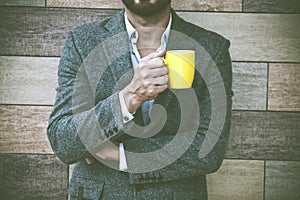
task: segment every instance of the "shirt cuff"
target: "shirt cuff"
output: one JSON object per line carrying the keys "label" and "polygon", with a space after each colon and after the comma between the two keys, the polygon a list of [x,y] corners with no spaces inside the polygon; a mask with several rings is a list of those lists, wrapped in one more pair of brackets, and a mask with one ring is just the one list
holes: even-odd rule
{"label": "shirt cuff", "polygon": [[134,118],[133,114],[131,114],[128,110],[127,106],[124,99],[123,92],[124,91],[120,91],[119,94],[119,99],[121,107],[122,116],[123,118],[123,122],[124,124],[130,121]]}
{"label": "shirt cuff", "polygon": [[127,165],[125,154],[124,147],[123,143],[120,143],[119,146],[119,170],[122,171],[126,172],[128,168]]}

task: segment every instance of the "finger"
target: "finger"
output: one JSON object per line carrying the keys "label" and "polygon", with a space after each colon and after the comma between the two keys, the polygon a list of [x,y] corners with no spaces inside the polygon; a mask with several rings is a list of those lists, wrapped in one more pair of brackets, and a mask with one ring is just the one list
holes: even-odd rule
{"label": "finger", "polygon": [[164,56],[166,52],[165,50],[160,50],[162,51],[157,51],[153,52],[148,55],[144,57],[140,60],[141,62],[146,61],[148,61],[154,58],[162,57]]}
{"label": "finger", "polygon": [[156,90],[158,94],[166,90],[168,87],[167,85],[158,85],[157,87],[156,85]]}
{"label": "finger", "polygon": [[146,100],[150,100],[155,98],[162,92],[167,89],[167,85],[152,85],[152,86],[148,88],[146,93],[144,94],[145,100],[146,102]]}
{"label": "finger", "polygon": [[153,77],[152,81],[154,85],[158,86],[163,85],[167,85],[168,83],[168,77],[166,76],[162,76],[154,78]]}
{"label": "finger", "polygon": [[151,60],[145,61],[141,61],[138,66],[141,68],[145,68],[143,69],[147,68],[152,69],[166,67],[165,63],[161,57],[157,57],[153,58]]}
{"label": "finger", "polygon": [[163,76],[168,75],[168,68],[164,66],[165,67],[163,67],[152,69],[149,70],[153,78]]}
{"label": "finger", "polygon": [[158,57],[154,58],[149,61],[148,60],[151,69],[163,67],[166,67],[166,65],[164,61],[161,57]]}
{"label": "finger", "polygon": [[[163,60],[161,58],[155,57],[157,58],[154,58],[148,61],[144,61],[139,63],[136,68],[136,69],[141,70],[150,75],[149,77],[155,77],[151,74],[155,72],[153,72],[150,70],[162,68],[166,68],[166,65],[165,65]],[[168,69],[163,69],[164,73]],[[156,74],[155,76],[157,76]]]}

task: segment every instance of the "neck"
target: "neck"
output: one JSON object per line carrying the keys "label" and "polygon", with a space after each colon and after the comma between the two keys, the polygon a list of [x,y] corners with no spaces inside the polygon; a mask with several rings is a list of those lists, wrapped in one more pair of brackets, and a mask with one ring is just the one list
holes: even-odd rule
{"label": "neck", "polygon": [[126,16],[127,14],[128,19],[132,25],[137,31],[139,35],[138,41],[137,43],[137,47],[141,56],[142,57],[143,57],[156,50],[160,45],[162,35],[164,32],[169,22],[170,18],[170,6],[155,15],[151,16],[144,17],[136,15],[129,10],[125,8]]}

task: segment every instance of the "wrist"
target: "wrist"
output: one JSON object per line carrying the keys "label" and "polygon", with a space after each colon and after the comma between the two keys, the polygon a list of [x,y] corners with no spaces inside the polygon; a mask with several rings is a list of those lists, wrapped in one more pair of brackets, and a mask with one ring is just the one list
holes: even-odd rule
{"label": "wrist", "polygon": [[142,103],[142,102],[138,100],[137,96],[133,89],[132,89],[129,84],[128,86],[124,88],[122,92],[124,100],[129,112],[133,114],[138,109]]}

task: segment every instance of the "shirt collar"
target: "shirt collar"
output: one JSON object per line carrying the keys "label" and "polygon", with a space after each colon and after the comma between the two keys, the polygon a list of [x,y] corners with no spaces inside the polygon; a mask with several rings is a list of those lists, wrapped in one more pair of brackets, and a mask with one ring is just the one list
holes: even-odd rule
{"label": "shirt collar", "polygon": [[[137,39],[138,35],[138,32],[136,30],[129,21],[127,16],[126,13],[127,12],[124,12],[125,24],[129,39],[130,40],[132,40],[134,35],[134,39]],[[169,34],[171,29],[172,18],[172,14],[170,12],[170,17],[169,22],[165,31],[162,36],[161,41],[161,43],[168,41]]]}

